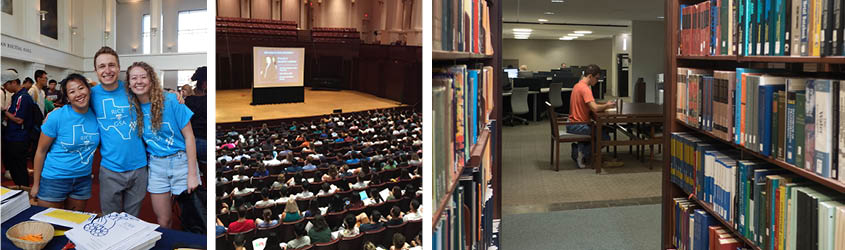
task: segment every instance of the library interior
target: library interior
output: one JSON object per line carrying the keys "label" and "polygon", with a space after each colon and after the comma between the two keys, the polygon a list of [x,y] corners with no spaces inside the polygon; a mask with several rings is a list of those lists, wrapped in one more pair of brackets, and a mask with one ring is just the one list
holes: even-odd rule
{"label": "library interior", "polygon": [[433,172],[433,249],[845,249],[845,177],[842,173],[845,156],[845,106],[843,30],[845,24],[845,0],[672,0],[592,1],[558,0],[517,1],[507,0],[435,0],[432,7],[432,80]]}

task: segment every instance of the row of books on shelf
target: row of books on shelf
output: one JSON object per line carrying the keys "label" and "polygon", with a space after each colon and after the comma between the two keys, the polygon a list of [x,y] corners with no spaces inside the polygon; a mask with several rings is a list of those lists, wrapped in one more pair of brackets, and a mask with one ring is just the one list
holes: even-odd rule
{"label": "row of books on shelf", "polygon": [[[721,226],[730,227],[761,249],[845,249],[845,202],[845,193],[834,191],[791,173],[778,166],[757,160],[742,160],[736,151],[721,150],[720,143],[708,137],[684,132],[672,133],[671,142],[671,181],[715,213],[709,216],[717,216],[729,224]],[[699,205],[683,199],[675,199],[675,226],[678,227],[678,206],[682,203],[693,209]],[[711,223],[708,219],[688,218],[702,224],[700,230],[707,230]],[[679,240],[674,238],[677,246],[686,244],[678,244]],[[681,214],[681,220],[687,219]],[[708,239],[702,235],[699,239]],[[688,235],[683,233],[675,235]]]}
{"label": "row of books on shelf", "polygon": [[710,55],[777,56],[840,56],[845,54],[843,47],[843,35],[845,28],[845,1],[841,0],[710,0],[691,5],[680,4],[679,45],[679,54],[698,56]]}
{"label": "row of books on shelf", "polygon": [[450,183],[471,158],[471,147],[479,143],[479,136],[487,127],[490,122],[489,112],[493,107],[494,102],[493,91],[493,67],[476,64],[469,67],[465,65],[457,65],[446,68],[434,69],[432,92],[433,123],[435,134],[433,140],[435,151],[434,161],[435,181],[434,204],[439,204],[440,197],[444,196],[450,187]]}
{"label": "row of books on shelf", "polygon": [[490,23],[490,9],[491,1],[481,0],[436,0],[433,5],[432,32],[432,37],[433,41],[432,50],[469,52],[489,55],[493,54]]}
{"label": "row of books on shelf", "polygon": [[742,241],[731,234],[711,215],[701,208],[694,202],[685,198],[677,198],[673,200],[672,214],[670,217],[673,227],[671,232],[671,236],[674,246],[679,250],[728,250],[749,249]]}
{"label": "row of books on shelf", "polygon": [[678,120],[711,133],[716,137],[733,143],[765,156],[805,169],[823,177],[845,182],[845,139],[845,119],[839,119],[845,115],[845,102],[845,88],[840,87],[840,80],[778,76],[764,70],[739,68],[734,71],[714,71],[698,69],[678,68],[677,115]]}
{"label": "row of books on shelf", "polygon": [[483,169],[460,177],[460,182],[441,214],[438,221],[434,222],[433,238],[432,245],[434,250],[463,250],[467,249],[484,250],[488,248],[493,241],[493,192],[491,182],[487,181]]}

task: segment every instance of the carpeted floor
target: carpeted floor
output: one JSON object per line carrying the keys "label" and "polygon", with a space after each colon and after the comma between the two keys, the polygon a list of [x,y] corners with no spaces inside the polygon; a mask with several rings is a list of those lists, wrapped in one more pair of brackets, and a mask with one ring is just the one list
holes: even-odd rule
{"label": "carpeted floor", "polygon": [[[618,146],[617,151],[618,159],[626,164],[617,168],[608,168],[601,174],[596,174],[594,169],[578,169],[570,157],[570,144],[563,144],[560,153],[560,171],[556,172],[550,164],[549,124],[546,119],[531,124],[512,127],[503,126],[503,157],[502,196],[504,213],[534,213],[596,207],[606,207],[618,205],[652,204],[659,203],[661,170],[662,163],[660,154],[655,155],[655,160],[645,163],[638,161],[628,150],[628,146]],[[612,152],[603,154],[604,160],[613,156]]]}
{"label": "carpeted floor", "polygon": [[598,249],[624,249],[628,250],[647,249],[660,249],[660,204],[652,205],[620,206],[615,207],[573,210],[542,213],[514,214],[504,214],[502,220],[500,245],[502,249],[575,249],[579,250]]}

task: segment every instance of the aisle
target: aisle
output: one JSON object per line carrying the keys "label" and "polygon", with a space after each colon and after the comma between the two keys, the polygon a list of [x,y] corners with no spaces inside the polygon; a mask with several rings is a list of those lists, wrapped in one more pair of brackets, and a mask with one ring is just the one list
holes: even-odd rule
{"label": "aisle", "polygon": [[504,214],[502,220],[501,249],[624,249],[628,250],[647,249],[659,249],[660,243],[660,204],[647,205],[623,206],[618,207],[572,210],[544,213],[518,214]]}

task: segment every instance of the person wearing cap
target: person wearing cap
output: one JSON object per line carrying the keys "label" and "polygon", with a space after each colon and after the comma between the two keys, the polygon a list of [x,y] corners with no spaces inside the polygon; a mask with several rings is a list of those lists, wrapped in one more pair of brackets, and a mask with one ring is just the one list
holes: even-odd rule
{"label": "person wearing cap", "polygon": [[3,162],[10,171],[12,179],[17,186],[29,186],[29,179],[26,158],[29,147],[29,132],[32,128],[31,109],[37,107],[25,89],[19,84],[17,73],[11,70],[8,70],[2,73],[2,79],[5,90],[14,93],[11,100],[11,103],[7,109],[3,111],[3,119],[7,121],[7,126],[3,129],[2,138],[4,153],[3,157]]}
{"label": "person wearing cap", "polygon": [[139,216],[141,205],[146,195],[148,180],[146,149],[136,127],[136,116],[130,105],[128,93],[124,82],[119,80],[120,66],[117,53],[111,47],[103,47],[94,54],[94,67],[99,83],[91,88],[91,107],[95,114],[99,125],[101,158],[99,173],[99,197],[102,214],[108,214],[114,212],[125,212],[134,216]]}

